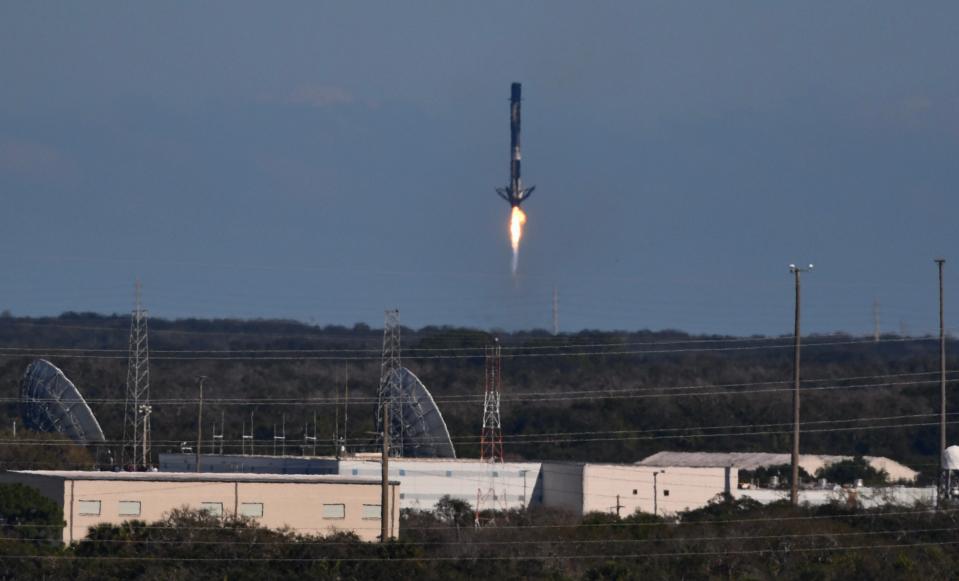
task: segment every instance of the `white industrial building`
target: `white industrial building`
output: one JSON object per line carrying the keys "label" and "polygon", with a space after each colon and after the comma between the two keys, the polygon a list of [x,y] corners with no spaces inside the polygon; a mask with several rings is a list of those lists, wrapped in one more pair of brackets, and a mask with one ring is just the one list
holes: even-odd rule
{"label": "white industrial building", "polygon": [[[492,492],[484,507],[499,509],[514,509],[542,506],[567,510],[578,515],[594,512],[610,512],[626,516],[638,510],[649,513],[670,514],[701,507],[720,494],[733,492],[738,486],[737,472],[724,467],[670,468],[637,466],[629,464],[599,464],[575,462],[507,462],[494,464],[474,459],[442,459],[390,458],[389,479],[400,482],[400,509],[430,510],[445,495],[476,505],[478,493]],[[330,474],[367,479],[381,477],[379,457],[291,457],[224,455],[205,455],[200,459],[203,472],[231,472],[293,474]],[[160,454],[160,471],[194,471],[196,457],[189,454]]]}
{"label": "white industrial building", "polygon": [[[787,453],[747,452],[676,452],[664,451],[652,455],[638,462],[637,465],[656,467],[676,467],[680,466],[693,467],[730,467],[740,470],[754,470],[758,468],[776,466],[791,463],[791,455]],[[900,463],[886,457],[864,456],[864,460],[874,469],[887,472],[890,482],[914,482],[920,473]],[[800,454],[799,459],[799,466],[810,475],[815,475],[818,470],[844,460],[852,460],[853,456],[806,454]]]}

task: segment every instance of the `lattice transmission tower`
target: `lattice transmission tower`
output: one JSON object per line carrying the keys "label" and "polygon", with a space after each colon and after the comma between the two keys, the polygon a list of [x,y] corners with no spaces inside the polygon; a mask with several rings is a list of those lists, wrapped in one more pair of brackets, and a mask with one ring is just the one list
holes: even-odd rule
{"label": "lattice transmission tower", "polygon": [[385,407],[389,408],[390,455],[403,457],[404,453],[404,441],[403,392],[401,382],[401,346],[399,310],[395,309],[385,311],[385,318],[380,380],[378,394],[378,403],[376,413],[376,429],[382,439],[383,427],[383,418]]}
{"label": "lattice transmission tower", "polygon": [[149,388],[150,379],[147,311],[143,308],[141,300],[142,286],[138,279],[135,284],[135,305],[131,318],[131,327],[129,345],[124,418],[123,443],[121,462],[125,465],[130,464],[136,467],[148,467],[150,458],[150,423],[149,419],[151,410]]}
{"label": "lattice transmission tower", "polygon": [[498,474],[497,464],[502,465],[504,461],[502,432],[500,410],[500,393],[502,388],[501,371],[501,347],[497,341],[486,349],[485,368],[485,388],[483,418],[480,447],[480,461],[487,463],[488,485],[484,488],[478,488],[475,512],[475,525],[480,526],[492,523],[492,518],[484,518],[483,511],[507,509],[506,490],[496,491],[496,482]]}

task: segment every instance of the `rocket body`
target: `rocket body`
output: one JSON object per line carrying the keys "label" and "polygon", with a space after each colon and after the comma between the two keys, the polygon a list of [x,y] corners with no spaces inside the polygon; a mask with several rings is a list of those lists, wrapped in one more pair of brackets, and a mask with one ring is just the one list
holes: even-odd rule
{"label": "rocket body", "polygon": [[531,195],[536,186],[523,189],[521,177],[521,146],[520,142],[521,124],[521,83],[512,83],[511,88],[510,111],[510,181],[508,186],[504,188],[497,188],[497,193],[513,207],[517,207],[527,198]]}

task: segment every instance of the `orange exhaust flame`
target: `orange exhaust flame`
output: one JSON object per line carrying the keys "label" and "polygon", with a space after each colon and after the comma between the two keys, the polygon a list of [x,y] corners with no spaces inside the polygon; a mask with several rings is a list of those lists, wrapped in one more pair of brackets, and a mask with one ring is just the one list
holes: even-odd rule
{"label": "orange exhaust flame", "polygon": [[517,205],[512,208],[510,226],[512,253],[512,273],[516,274],[518,263],[518,256],[520,243],[522,236],[522,229],[527,220],[526,215]]}

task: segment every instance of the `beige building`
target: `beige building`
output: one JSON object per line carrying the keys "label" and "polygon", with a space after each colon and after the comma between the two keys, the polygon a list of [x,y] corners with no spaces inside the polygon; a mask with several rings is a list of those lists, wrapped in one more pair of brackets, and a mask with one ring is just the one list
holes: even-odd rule
{"label": "beige building", "polygon": [[738,474],[729,468],[647,467],[620,464],[554,463],[543,463],[543,505],[562,508],[581,515],[593,512],[605,512],[628,516],[638,511],[663,516],[703,507],[723,493],[731,494],[738,487]]}
{"label": "beige building", "polygon": [[[365,541],[377,541],[381,530],[381,484],[379,480],[323,475],[298,475],[63,471],[10,471],[0,473],[0,483],[22,483],[34,488],[63,508],[65,524],[62,541],[69,543],[83,539],[91,527],[103,523],[118,523],[129,520],[156,521],[174,509],[186,507],[225,516],[239,515],[253,518],[262,526],[269,528],[288,527],[302,534],[324,535],[336,532],[352,532]],[[399,534],[399,482],[391,481],[391,537]]]}

